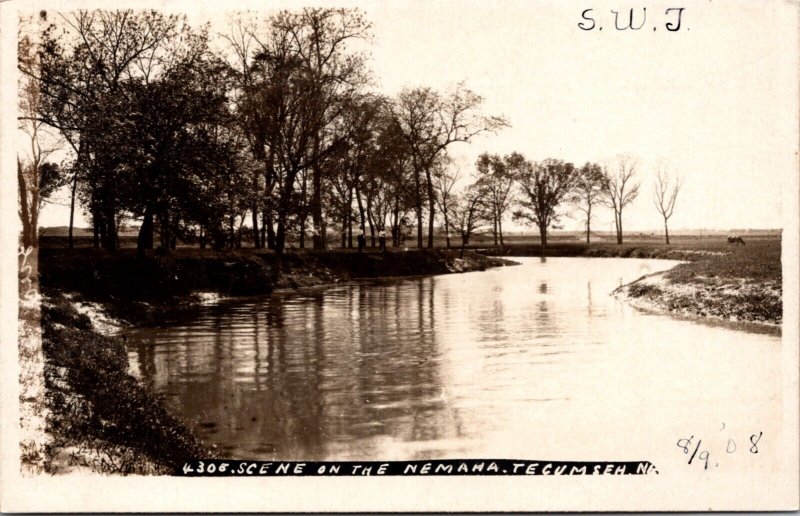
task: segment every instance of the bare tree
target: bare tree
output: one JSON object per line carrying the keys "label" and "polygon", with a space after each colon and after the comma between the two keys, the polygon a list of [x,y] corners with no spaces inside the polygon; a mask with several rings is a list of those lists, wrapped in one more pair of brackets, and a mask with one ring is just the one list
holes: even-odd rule
{"label": "bare tree", "polygon": [[466,245],[468,245],[473,234],[480,229],[483,222],[487,219],[486,215],[486,206],[485,191],[477,185],[473,183],[464,189],[464,191],[454,197],[450,205],[451,214],[450,218],[461,237],[461,255],[462,258]]}
{"label": "bare tree", "polygon": [[666,162],[662,161],[656,164],[656,181],[654,187],[654,202],[659,212],[662,216],[664,220],[665,238],[666,245],[670,245],[668,227],[668,220],[672,216],[677,196],[682,185],[682,180],[678,177],[672,178]]}
{"label": "bare tree", "polygon": [[640,184],[634,180],[638,163],[633,157],[626,155],[619,155],[617,159],[617,163],[615,172],[604,171],[605,178],[603,187],[604,195],[604,204],[613,210],[615,219],[615,226],[618,245],[623,243],[623,228],[622,219],[623,209],[634,201],[639,193]]}
{"label": "bare tree", "polygon": [[534,224],[539,228],[541,243],[542,257],[547,245],[547,231],[558,219],[557,209],[562,202],[566,200],[574,188],[577,177],[577,169],[570,163],[555,159],[547,159],[539,163],[533,163],[521,168],[517,176],[517,181],[521,189],[521,198],[519,202],[522,209],[514,211],[514,218],[526,220]]}
{"label": "bare tree", "polygon": [[446,246],[449,250],[451,246],[450,234],[451,222],[450,218],[451,212],[451,206],[455,193],[453,189],[459,178],[461,170],[456,167],[451,167],[451,162],[448,158],[445,162],[439,163],[434,174],[434,185],[437,204],[443,215]]}
{"label": "bare tree", "polygon": [[604,176],[601,166],[595,163],[591,163],[587,162],[578,172],[574,195],[570,199],[585,216],[586,230],[586,244],[590,243],[591,224],[593,208],[600,201],[603,194]]}

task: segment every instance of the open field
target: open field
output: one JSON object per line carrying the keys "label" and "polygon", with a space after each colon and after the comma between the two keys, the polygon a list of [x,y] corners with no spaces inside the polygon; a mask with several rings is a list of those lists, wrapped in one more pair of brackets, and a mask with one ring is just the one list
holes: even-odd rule
{"label": "open field", "polygon": [[[686,245],[714,248],[725,248],[728,232],[713,230],[696,230],[671,234],[671,247]],[[563,246],[570,249],[585,247],[585,233],[570,231],[556,231],[548,235],[548,247],[554,252]],[[508,232],[503,238],[505,246],[520,252],[531,247],[538,249],[539,243],[538,233],[528,232]],[[40,229],[40,246],[44,248],[66,248],[68,244],[66,227]],[[625,245],[634,244],[642,245],[665,246],[663,236],[639,232],[625,233]],[[780,230],[742,230],[729,233],[742,235],[747,242],[753,239],[780,238]],[[591,247],[617,246],[614,235],[606,232],[593,232]],[[494,239],[491,234],[481,233],[472,236],[468,248],[479,248],[494,247]],[[77,228],[74,237],[74,247],[92,247],[92,239],[91,232],[84,228]],[[127,230],[120,233],[119,237],[120,247],[129,248],[136,246],[137,231]],[[341,240],[339,235],[328,232],[328,243],[331,249],[339,249]],[[434,238],[434,246],[438,248],[446,248],[446,240],[442,234],[436,234]],[[416,237],[406,237],[403,247],[416,248]],[[288,240],[286,248],[299,249],[299,242]],[[244,237],[242,249],[252,249],[252,243]],[[451,237],[451,247],[458,247],[461,243],[457,237]],[[178,247],[198,248],[196,244],[187,245],[179,242]],[[307,235],[307,242],[311,242],[311,236]],[[355,245],[355,234],[352,243]],[[367,234],[369,244],[371,240]],[[388,244],[391,248],[391,239]]]}

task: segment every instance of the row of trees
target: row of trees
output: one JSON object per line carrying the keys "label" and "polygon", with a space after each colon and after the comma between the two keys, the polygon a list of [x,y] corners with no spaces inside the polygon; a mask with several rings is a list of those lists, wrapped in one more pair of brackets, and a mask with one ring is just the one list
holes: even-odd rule
{"label": "row of trees", "polygon": [[[449,220],[457,221],[455,226],[461,233],[462,245],[466,245],[471,235],[481,227],[488,226],[495,237],[495,245],[504,246],[502,222],[509,210],[514,219],[538,228],[543,251],[547,244],[548,229],[559,228],[559,218],[565,214],[565,204],[581,213],[585,222],[586,242],[590,243],[592,218],[598,205],[611,209],[614,215],[617,244],[623,244],[623,210],[639,196],[641,183],[636,180],[638,162],[630,156],[619,156],[610,167],[588,162],[581,167],[559,159],[548,159],[538,162],[531,162],[517,152],[502,157],[485,153],[476,160],[476,179],[459,193],[452,190],[456,175],[442,174],[437,182],[439,203],[444,214],[444,227],[449,248]],[[666,243],[669,244],[668,220],[672,215],[681,185],[680,179],[671,174],[668,165],[664,161],[657,163],[654,190],[655,204],[664,221]]]}
{"label": "row of trees", "polygon": [[[49,167],[55,185],[68,185],[71,195],[71,214],[82,206],[92,223],[95,246],[116,250],[120,225],[127,220],[139,221],[138,249],[143,254],[157,242],[168,250],[179,239],[217,247],[240,246],[245,223],[254,246],[283,252],[289,234],[304,246],[308,226],[312,226],[314,248],[325,248],[329,226],[339,227],[343,243],[351,243],[353,226],[372,235],[388,225],[396,242],[403,220],[417,219],[417,244],[423,247],[427,222],[427,245],[431,248],[438,208],[434,190],[450,146],[507,126],[505,119],[481,113],[482,98],[461,84],[444,93],[425,87],[405,89],[393,98],[374,93],[365,55],[356,49],[370,42],[370,26],[359,10],[326,8],[282,11],[264,19],[248,12],[230,18],[226,34],[211,36],[207,27],[191,28],[185,18],[152,11],[83,11],[49,14],[44,12],[19,39],[21,127],[49,129],[68,151],[68,159]],[[19,161],[27,192],[40,183],[44,154]],[[24,101],[31,94],[37,102]],[[72,246],[72,214],[69,239]],[[32,142],[42,137],[34,132]]]}
{"label": "row of trees", "polygon": [[[119,228],[128,221],[138,221],[137,249],[142,255],[157,245],[169,250],[180,240],[214,248],[237,247],[250,238],[253,246],[283,252],[289,238],[303,248],[310,232],[313,248],[326,248],[328,236],[338,231],[342,246],[352,246],[354,228],[370,236],[374,245],[377,233],[387,227],[396,246],[407,228],[416,227],[416,245],[433,247],[437,221],[442,224],[448,247],[452,231],[460,236],[462,247],[477,230],[489,225],[499,245],[503,246],[503,220],[509,215],[538,227],[545,246],[548,228],[557,227],[559,206],[567,201],[585,213],[588,242],[594,206],[600,202],[614,210],[618,242],[622,244],[622,212],[638,195],[635,160],[623,157],[610,172],[591,162],[579,168],[560,160],[528,161],[519,152],[504,156],[482,154],[476,164],[477,180],[465,187],[449,156],[450,147],[508,127],[506,119],[482,112],[482,97],[460,84],[445,92],[426,87],[406,88],[392,98],[375,92],[364,50],[370,43],[370,24],[358,9],[321,8],[279,12],[266,17],[244,12],[230,18],[224,34],[211,34],[207,27],[191,28],[184,17],[152,11],[107,11],[43,12],[22,24],[18,43],[20,123],[30,142],[30,150],[18,159],[23,241],[35,246],[38,211],[44,199],[61,186],[70,191],[69,246],[73,246],[72,230],[75,209],[83,209],[92,224],[95,246],[113,250],[119,246]],[[665,169],[660,169],[656,200],[666,223],[673,210],[679,184],[672,185]],[[65,158],[57,164],[49,160],[59,145]]]}

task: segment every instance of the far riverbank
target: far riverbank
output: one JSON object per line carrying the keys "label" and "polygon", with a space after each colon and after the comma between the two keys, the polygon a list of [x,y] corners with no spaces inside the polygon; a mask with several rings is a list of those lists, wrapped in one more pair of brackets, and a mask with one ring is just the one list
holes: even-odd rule
{"label": "far riverbank", "polygon": [[[671,270],[640,278],[616,290],[614,294],[636,306],[647,310],[735,322],[751,323],[779,327],[782,321],[782,289],[781,240],[779,236],[747,237],[744,245],[729,245],[725,236],[698,238],[676,238],[671,245],[651,240],[637,240],[621,245],[606,242],[588,245],[584,243],[557,241],[547,247],[545,256],[653,258],[685,261]],[[502,248],[490,247],[476,251],[493,255],[510,256],[541,256],[541,246],[534,244],[513,244]]]}

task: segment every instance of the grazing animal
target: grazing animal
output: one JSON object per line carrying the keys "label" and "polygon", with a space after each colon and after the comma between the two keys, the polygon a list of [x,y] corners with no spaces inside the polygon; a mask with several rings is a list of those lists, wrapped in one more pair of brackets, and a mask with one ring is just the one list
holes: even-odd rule
{"label": "grazing animal", "polygon": [[735,245],[739,244],[741,245],[745,245],[745,243],[741,236],[734,235],[729,235],[727,238],[727,243],[730,245]]}

